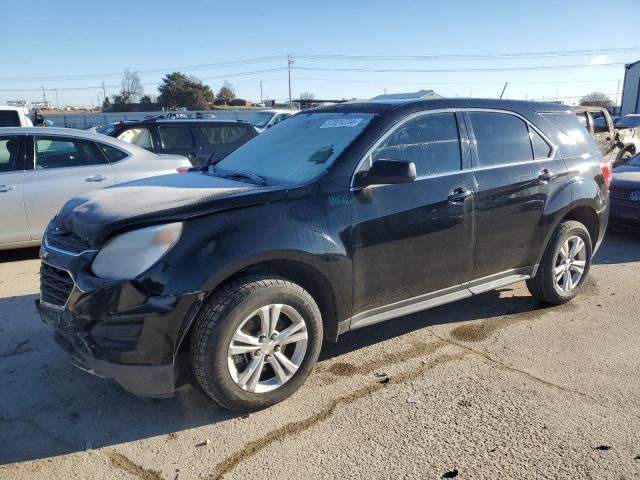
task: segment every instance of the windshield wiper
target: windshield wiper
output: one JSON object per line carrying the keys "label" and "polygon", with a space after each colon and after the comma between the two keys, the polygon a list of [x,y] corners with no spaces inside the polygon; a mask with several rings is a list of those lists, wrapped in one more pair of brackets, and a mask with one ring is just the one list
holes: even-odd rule
{"label": "windshield wiper", "polygon": [[225,170],[217,168],[213,165],[208,167],[208,175],[231,179],[242,179],[247,180],[252,183],[262,186],[268,185],[265,178],[259,175],[248,172],[241,171],[237,171]]}

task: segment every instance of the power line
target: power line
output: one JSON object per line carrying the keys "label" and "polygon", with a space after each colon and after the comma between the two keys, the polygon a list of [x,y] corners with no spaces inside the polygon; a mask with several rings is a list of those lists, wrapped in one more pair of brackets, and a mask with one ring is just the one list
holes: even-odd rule
{"label": "power line", "polygon": [[547,66],[517,67],[499,67],[491,68],[487,67],[475,68],[463,68],[425,69],[390,69],[368,68],[343,68],[321,67],[302,67],[298,66],[294,68],[298,70],[320,71],[343,72],[389,73],[442,73],[467,72],[467,73],[476,72],[522,71],[543,70],[560,70],[575,69],[589,67],[603,67],[622,66],[626,63],[616,63],[590,64],[569,65]]}
{"label": "power line", "polygon": [[[139,74],[162,74],[166,72],[179,70],[184,71],[202,70],[211,69],[223,68],[231,66],[245,65],[249,64],[269,62],[279,60],[286,57],[278,54],[278,56],[263,57],[234,61],[211,64],[205,64],[177,67],[171,67],[146,70],[132,70]],[[122,71],[117,73],[87,74],[77,74],[57,76],[19,77],[1,77],[0,81],[64,81],[84,79],[98,79],[114,77],[118,77],[122,75]]]}
{"label": "power line", "polygon": [[301,59],[336,60],[399,61],[442,60],[465,60],[488,59],[509,59],[532,58],[539,58],[592,55],[601,54],[608,54],[631,53],[640,51],[640,47],[619,47],[621,48],[598,49],[566,50],[530,52],[504,53],[474,54],[448,54],[426,55],[395,55],[391,56],[369,55],[320,54],[297,54],[293,56]]}

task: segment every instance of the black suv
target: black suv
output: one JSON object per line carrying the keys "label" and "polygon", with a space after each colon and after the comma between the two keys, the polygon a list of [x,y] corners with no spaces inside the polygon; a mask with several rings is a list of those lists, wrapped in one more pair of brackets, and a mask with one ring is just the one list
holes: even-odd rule
{"label": "black suv", "polygon": [[159,154],[175,154],[182,155],[188,158],[194,166],[205,165],[210,160],[215,163],[257,135],[255,128],[247,122],[210,120],[206,119],[151,119],[140,121],[118,123],[103,133]]}
{"label": "black suv", "polygon": [[42,249],[40,313],[82,369],[116,380],[129,391],[145,396],[173,395],[178,379],[191,369],[200,387],[214,400],[230,409],[255,410],[280,402],[299,388],[314,366],[324,340],[334,342],[343,333],[428,308],[525,280],[532,295],[547,303],[560,304],[572,299],[581,289],[607,226],[610,169],[574,113],[562,105],[494,100],[433,99],[343,104],[300,113],[262,134],[206,170],[147,179],[94,192],[69,201],[48,227]]}

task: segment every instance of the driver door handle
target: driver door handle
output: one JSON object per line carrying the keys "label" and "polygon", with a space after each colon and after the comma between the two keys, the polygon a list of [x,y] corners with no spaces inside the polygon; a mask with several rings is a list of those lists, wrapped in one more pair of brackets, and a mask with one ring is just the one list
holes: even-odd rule
{"label": "driver door handle", "polygon": [[97,175],[95,175],[85,178],[86,183],[87,182],[101,182],[107,179],[107,177],[103,175],[99,174]]}
{"label": "driver door handle", "polygon": [[554,172],[546,168],[543,168],[539,173],[538,179],[543,182],[548,182],[556,178],[557,176]]}
{"label": "driver door handle", "polygon": [[5,193],[15,189],[13,185],[0,185],[0,193]]}
{"label": "driver door handle", "polygon": [[454,189],[452,193],[448,196],[448,201],[453,204],[462,204],[465,200],[473,195],[473,191],[462,187]]}

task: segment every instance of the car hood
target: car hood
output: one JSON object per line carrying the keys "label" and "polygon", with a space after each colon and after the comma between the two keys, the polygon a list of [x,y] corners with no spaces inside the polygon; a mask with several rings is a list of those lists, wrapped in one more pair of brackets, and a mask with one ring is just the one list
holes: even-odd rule
{"label": "car hood", "polygon": [[286,197],[288,190],[284,187],[259,186],[238,181],[209,176],[201,172],[192,172],[153,177],[117,185],[85,194],[67,202],[56,217],[57,225],[80,236],[92,246],[101,246],[114,232],[138,225],[144,225],[170,221],[178,221],[230,209],[277,201]]}
{"label": "car hood", "polygon": [[613,169],[612,180],[612,185],[616,187],[625,188],[636,188],[640,189],[640,168],[632,166],[621,166]]}

